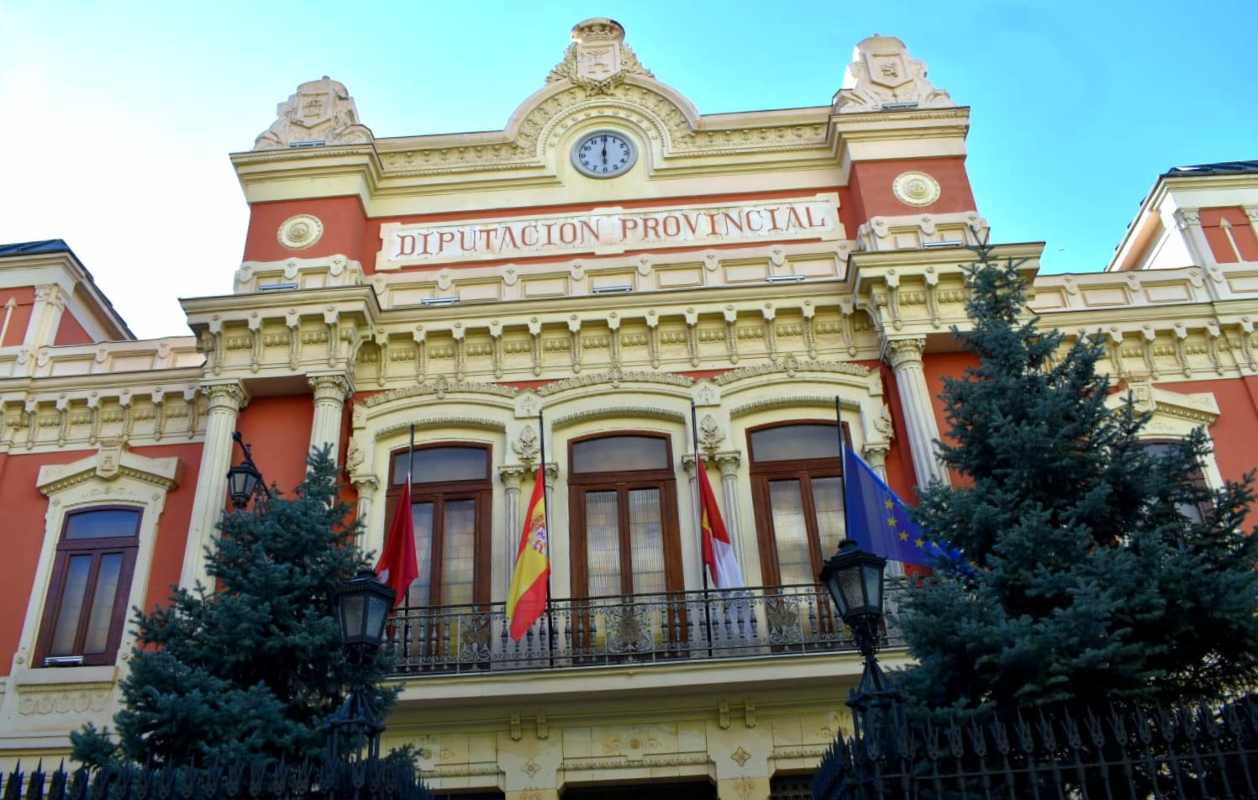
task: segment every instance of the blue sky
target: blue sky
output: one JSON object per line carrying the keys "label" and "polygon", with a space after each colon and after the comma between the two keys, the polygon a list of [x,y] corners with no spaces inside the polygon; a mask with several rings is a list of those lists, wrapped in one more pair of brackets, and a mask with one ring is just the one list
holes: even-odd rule
{"label": "blue sky", "polygon": [[141,337],[186,332],[175,297],[227,293],[242,249],[246,210],[225,154],[247,148],[299,82],[328,74],[349,86],[364,121],[379,136],[501,128],[516,105],[540,86],[563,52],[572,23],[597,14],[617,18],[644,66],[688,96],[703,113],[829,103],[856,41],[875,32],[899,36],[927,64],[932,81],[973,110],[968,166],[978,204],[999,241],[1047,240],[1045,271],[1091,271],[1103,267],[1157,173],[1178,164],[1258,158],[1258,78],[1254,72],[1258,2],[1153,2],[899,3],[880,0],[817,3],[725,2],[401,3],[66,3],[0,0],[0,242],[66,238]]}

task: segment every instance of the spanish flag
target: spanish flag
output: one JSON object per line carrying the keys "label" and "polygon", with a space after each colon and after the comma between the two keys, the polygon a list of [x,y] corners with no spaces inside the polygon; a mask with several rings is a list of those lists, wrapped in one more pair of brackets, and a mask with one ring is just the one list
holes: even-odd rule
{"label": "spanish flag", "polygon": [[520,640],[545,610],[548,598],[548,578],[550,571],[548,536],[546,524],[544,465],[539,464],[532,495],[527,510],[510,586],[506,611],[510,624],[510,635],[513,640]]}

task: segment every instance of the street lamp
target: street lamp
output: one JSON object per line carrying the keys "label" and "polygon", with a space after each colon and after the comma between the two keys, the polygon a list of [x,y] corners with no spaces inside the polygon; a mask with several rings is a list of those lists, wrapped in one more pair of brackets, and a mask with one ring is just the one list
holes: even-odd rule
{"label": "street lamp", "polygon": [[252,460],[250,446],[244,443],[241,432],[237,431],[233,433],[233,441],[241,447],[244,457],[241,463],[230,468],[227,473],[228,487],[228,493],[233,506],[236,510],[243,510],[247,505],[250,499],[256,495],[265,492],[263,479],[262,475]]}
{"label": "street lamp", "polygon": [[859,685],[849,693],[848,705],[858,717],[864,717],[871,708],[886,713],[899,704],[901,696],[890,684],[877,661],[876,654],[880,642],[881,626],[884,613],[885,585],[884,574],[886,559],[862,551],[854,540],[847,539],[823,567],[820,578],[830,595],[844,623],[851,629],[855,642],[865,661],[863,674]]}
{"label": "street lamp", "polygon": [[376,651],[383,642],[385,623],[395,598],[395,592],[391,587],[379,581],[372,571],[364,568],[351,580],[340,587],[337,592],[337,616],[343,645],[349,650],[353,659],[360,660]]}
{"label": "street lamp", "polygon": [[[395,598],[395,590],[378,580],[373,572],[364,568],[354,578],[338,587],[335,598],[337,619],[341,640],[353,664],[361,665],[374,656],[383,642],[387,617]],[[332,761],[338,758],[343,737],[347,737],[353,752],[361,741],[366,740],[366,759],[377,759],[379,754],[379,738],[384,726],[375,707],[370,689],[356,680],[342,705],[327,723],[330,729],[329,752]]]}

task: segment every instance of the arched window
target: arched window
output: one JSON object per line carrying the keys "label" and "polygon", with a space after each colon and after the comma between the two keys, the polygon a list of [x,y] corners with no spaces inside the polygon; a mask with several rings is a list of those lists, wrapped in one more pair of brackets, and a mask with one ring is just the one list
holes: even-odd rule
{"label": "arched window", "polygon": [[642,432],[591,437],[571,442],[569,448],[570,477],[568,482],[572,525],[572,575],[574,596],[587,597],[640,594],[681,590],[682,582],[675,482],[669,440],[664,436]]}
{"label": "arched window", "polygon": [[142,510],[134,507],[99,507],[73,511],[66,516],[57,548],[37,653],[36,663],[43,666],[105,665],[114,663],[129,609],[127,604],[138,545]]}
{"label": "arched window", "polygon": [[786,585],[815,583],[823,562],[831,556],[845,536],[840,453],[836,423],[807,421],[756,428],[748,432],[753,496],[763,576],[766,585]]}
{"label": "arched window", "polygon": [[[411,462],[412,512],[417,550],[419,577],[410,587],[407,603],[413,607],[448,606],[490,602],[491,510],[490,450],[487,446],[441,443],[415,448]],[[392,453],[386,508],[386,525],[393,519],[396,503],[407,480],[407,449]]]}

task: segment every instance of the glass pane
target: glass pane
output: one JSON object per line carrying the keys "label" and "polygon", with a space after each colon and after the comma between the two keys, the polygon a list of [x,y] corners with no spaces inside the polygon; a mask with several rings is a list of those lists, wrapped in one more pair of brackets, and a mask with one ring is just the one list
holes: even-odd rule
{"label": "glass pane", "polygon": [[643,436],[612,436],[578,442],[572,448],[573,460],[572,471],[580,473],[593,472],[612,472],[630,470],[669,469],[667,439]]}
{"label": "glass pane", "polygon": [[104,653],[107,647],[111,623],[115,607],[119,581],[123,560],[123,553],[111,553],[102,556],[92,602],[90,617],[83,650],[85,654]]}
{"label": "glass pane", "polygon": [[74,655],[74,643],[84,599],[93,556],[87,554],[69,557],[61,603],[56,621],[49,655]]}
{"label": "glass pane", "polygon": [[802,424],[777,427],[751,432],[752,457],[755,462],[819,458],[839,458],[840,454],[837,436],[837,426],[830,424]]}
{"label": "glass pane", "polygon": [[588,568],[588,596],[620,595],[621,591],[621,566],[618,529],[618,509],[617,494],[614,490],[585,493],[585,516]]}
{"label": "glass pane", "polygon": [[800,484],[798,480],[769,481],[770,507],[778,556],[781,583],[785,585],[814,583],[815,579],[809,548]]}
{"label": "glass pane", "polygon": [[[488,454],[485,448],[452,446],[418,449],[413,452],[412,480],[415,484],[467,480],[486,480],[488,476]],[[399,485],[406,482],[406,450],[393,455],[393,483]]]}
{"label": "glass pane", "polygon": [[836,552],[841,542],[845,537],[845,529],[843,511],[842,482],[840,477],[811,479],[811,485],[815,510],[820,550],[823,559],[827,559]]}
{"label": "glass pane", "polygon": [[73,513],[66,520],[65,539],[84,539],[135,536],[141,511],[131,509],[103,509]]}
{"label": "glass pane", "polygon": [[637,593],[651,593],[664,592],[666,588],[664,566],[664,549],[662,531],[661,496],[660,489],[632,489],[628,494],[628,503],[633,582],[633,590]]}
{"label": "glass pane", "polygon": [[474,598],[475,500],[469,499],[445,501],[444,516],[441,590],[441,605],[460,605],[473,603]]}
{"label": "glass pane", "polygon": [[433,555],[432,550],[434,511],[433,502],[423,502],[412,504],[412,517],[416,542],[418,569],[418,578],[412,583],[408,593],[408,604],[412,606],[428,606],[431,602],[431,591]]}

